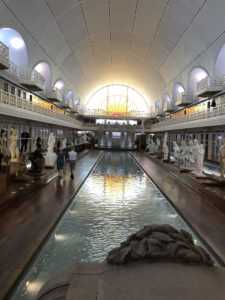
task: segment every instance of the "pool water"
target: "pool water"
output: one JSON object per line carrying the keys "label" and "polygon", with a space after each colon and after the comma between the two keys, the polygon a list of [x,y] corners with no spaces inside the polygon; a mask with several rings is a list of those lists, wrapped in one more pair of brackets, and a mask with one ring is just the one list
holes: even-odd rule
{"label": "pool water", "polygon": [[100,261],[104,260],[107,254],[112,248],[120,245],[130,234],[135,232],[145,225],[158,224],[169,224],[179,229],[184,229],[193,234],[187,225],[159,190],[148,177],[139,167],[128,152],[116,152],[106,151],[101,159],[72,201],[71,204],[60,220],[47,241],[39,252],[35,261],[29,268],[10,298],[11,299],[34,299],[40,288],[50,276],[59,271],[74,266],[75,262]]}

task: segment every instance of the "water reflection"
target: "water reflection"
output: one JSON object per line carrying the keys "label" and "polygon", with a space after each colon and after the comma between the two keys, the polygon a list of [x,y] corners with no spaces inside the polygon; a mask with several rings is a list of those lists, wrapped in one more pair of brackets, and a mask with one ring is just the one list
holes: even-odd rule
{"label": "water reflection", "polygon": [[106,152],[73,201],[71,205],[60,221],[33,264],[20,284],[12,299],[33,299],[41,286],[51,275],[58,271],[72,266],[79,261],[100,261],[104,260],[109,250],[118,245],[130,234],[140,229],[142,226],[157,223],[167,223],[180,229],[182,228],[190,231],[169,203],[141,169],[136,164],[127,152]]}

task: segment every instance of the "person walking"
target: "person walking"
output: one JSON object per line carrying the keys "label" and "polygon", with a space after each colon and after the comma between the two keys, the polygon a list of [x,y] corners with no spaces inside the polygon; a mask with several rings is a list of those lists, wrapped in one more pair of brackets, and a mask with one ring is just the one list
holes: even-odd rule
{"label": "person walking", "polygon": [[25,128],[24,128],[22,133],[21,134],[21,150],[19,151],[24,152],[22,151],[26,152],[27,150],[27,145],[29,137],[29,133],[27,132]]}
{"label": "person walking", "polygon": [[58,178],[60,179],[62,178],[62,174],[64,166],[65,160],[65,154],[63,153],[63,149],[61,148],[60,148],[58,153],[57,151],[57,162]]}
{"label": "person walking", "polygon": [[68,152],[69,161],[71,176],[70,175],[71,179],[74,179],[74,175],[76,163],[77,155],[77,151],[76,153],[74,146],[73,148],[72,146],[71,151]]}

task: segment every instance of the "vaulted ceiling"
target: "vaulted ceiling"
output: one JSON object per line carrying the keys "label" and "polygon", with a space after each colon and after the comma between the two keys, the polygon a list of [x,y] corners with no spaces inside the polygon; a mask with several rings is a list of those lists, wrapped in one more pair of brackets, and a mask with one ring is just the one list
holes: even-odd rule
{"label": "vaulted ceiling", "polygon": [[[68,83],[83,100],[92,92],[102,86],[112,83],[122,83],[132,86],[144,94],[153,103],[174,79],[179,79],[179,74],[205,51],[220,36],[224,33],[225,25],[225,0],[219,0],[82,0],[1,0],[1,26],[9,25],[19,30],[22,35],[26,35],[26,41],[33,52],[28,54],[34,62],[42,58],[50,63]],[[3,10],[8,11],[4,15]]]}

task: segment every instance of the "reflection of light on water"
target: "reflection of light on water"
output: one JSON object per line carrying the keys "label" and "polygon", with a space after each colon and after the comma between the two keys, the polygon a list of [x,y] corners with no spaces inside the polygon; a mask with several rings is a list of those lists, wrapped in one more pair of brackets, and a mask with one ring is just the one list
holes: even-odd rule
{"label": "reflection of light on water", "polygon": [[58,241],[64,241],[69,238],[70,238],[70,237],[63,234],[55,234],[55,240]]}
{"label": "reflection of light on water", "polygon": [[39,281],[35,281],[31,282],[27,281],[26,284],[26,288],[28,293],[35,294],[33,293],[37,294],[38,290],[39,291],[43,284],[43,282]]}

